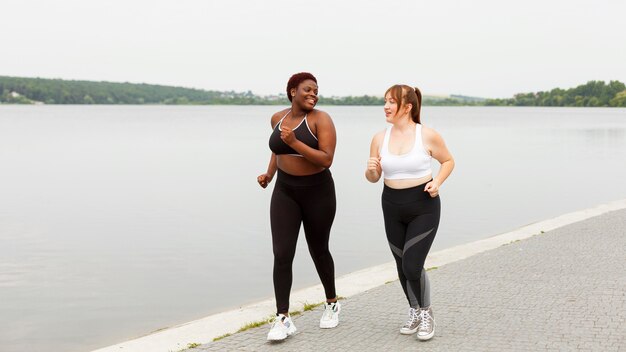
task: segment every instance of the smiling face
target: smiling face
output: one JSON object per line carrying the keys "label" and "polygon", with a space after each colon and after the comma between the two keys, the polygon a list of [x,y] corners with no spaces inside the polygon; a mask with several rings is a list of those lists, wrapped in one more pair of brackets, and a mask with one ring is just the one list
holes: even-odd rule
{"label": "smiling face", "polygon": [[387,123],[393,123],[402,119],[407,118],[411,118],[410,114],[413,106],[413,104],[405,101],[406,96],[405,95],[406,93],[403,87],[404,86],[396,85],[386,91],[384,101],[385,101],[384,110]]}
{"label": "smiling face", "polygon": [[292,102],[293,104],[297,104],[304,110],[312,110],[315,106],[318,100],[318,86],[315,81],[308,79],[303,81],[299,84],[297,88],[291,88]]}
{"label": "smiling face", "polygon": [[385,97],[384,100],[385,104],[384,105],[384,109],[386,120],[387,122],[392,123],[393,119],[397,114],[398,108],[398,103],[394,97],[392,96],[390,92],[388,92]]}

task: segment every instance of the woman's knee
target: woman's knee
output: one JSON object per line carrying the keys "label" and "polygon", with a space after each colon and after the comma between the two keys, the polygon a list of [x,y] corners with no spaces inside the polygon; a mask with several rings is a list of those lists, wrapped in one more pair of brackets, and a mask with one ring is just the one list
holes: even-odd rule
{"label": "woman's knee", "polygon": [[309,247],[309,250],[311,257],[315,263],[322,263],[331,262],[333,261],[332,256],[327,245],[323,248],[313,248]]}
{"label": "woman's knee", "polygon": [[293,262],[295,255],[295,250],[282,248],[274,248],[273,252],[274,254],[274,261],[275,265],[281,265],[279,266],[289,265]]}
{"label": "woman's knee", "polygon": [[423,268],[413,261],[414,262],[408,261],[403,261],[402,265],[402,269],[405,276],[407,280],[420,280]]}

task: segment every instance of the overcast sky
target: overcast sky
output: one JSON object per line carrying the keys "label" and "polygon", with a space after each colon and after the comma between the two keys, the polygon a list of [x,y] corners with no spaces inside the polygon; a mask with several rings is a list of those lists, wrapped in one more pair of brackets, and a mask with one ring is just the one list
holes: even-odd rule
{"label": "overcast sky", "polygon": [[626,0],[536,0],[516,1],[494,0],[454,1],[390,0],[370,2],[366,0],[318,0],[314,1],[282,0],[178,0],[174,1],[150,0],[0,0],[0,75],[161,84],[215,90],[251,91],[263,95],[283,92],[290,74],[302,71],[312,72],[318,79],[321,95],[381,95],[391,84],[402,83],[419,86],[425,94],[459,94],[483,97],[511,97],[514,93],[573,87],[591,80],[626,80]]}

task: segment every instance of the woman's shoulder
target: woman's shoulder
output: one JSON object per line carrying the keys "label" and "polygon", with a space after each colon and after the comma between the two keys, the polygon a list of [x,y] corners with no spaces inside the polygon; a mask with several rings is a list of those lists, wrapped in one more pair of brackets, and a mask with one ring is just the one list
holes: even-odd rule
{"label": "woman's shoulder", "polygon": [[313,119],[319,120],[324,119],[332,120],[332,119],[328,113],[324,111],[316,109],[312,109],[307,115],[307,118],[314,120]]}
{"label": "woman's shoulder", "polygon": [[428,141],[437,141],[442,140],[442,138],[440,134],[434,129],[427,126],[422,125],[422,136]]}
{"label": "woman's shoulder", "polygon": [[271,118],[271,125],[274,126],[278,123],[278,121],[284,117],[291,109],[289,108],[285,108],[287,109],[284,109],[274,113]]}
{"label": "woman's shoulder", "polygon": [[388,128],[384,129],[375,133],[372,139],[372,142],[381,143],[383,140],[387,130],[387,129]]}
{"label": "woman's shoulder", "polygon": [[307,113],[307,119],[310,125],[318,127],[323,129],[328,128],[334,130],[334,123],[332,119],[329,114],[321,110],[314,109]]}
{"label": "woman's shoulder", "polygon": [[279,119],[285,116],[291,109],[292,108],[286,108],[276,112],[272,115],[272,119],[277,118]]}
{"label": "woman's shoulder", "polygon": [[373,137],[370,146],[370,155],[373,156],[380,156],[381,147],[382,147],[386,130],[387,129],[377,132]]}

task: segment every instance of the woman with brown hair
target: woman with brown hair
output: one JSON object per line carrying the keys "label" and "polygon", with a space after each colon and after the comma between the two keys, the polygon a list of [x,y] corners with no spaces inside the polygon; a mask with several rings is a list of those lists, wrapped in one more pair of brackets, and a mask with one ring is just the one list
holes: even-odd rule
{"label": "woman with brown hair", "polygon": [[[390,126],[373,137],[370,148],[370,156],[365,174],[367,180],[374,183],[384,176],[384,187],[382,195],[382,206],[387,238],[396,263],[400,282],[409,305],[409,319],[399,331],[403,334],[415,334],[419,340],[428,340],[434,336],[435,328],[434,315],[431,307],[429,284],[424,264],[438,228],[440,216],[440,187],[454,169],[454,160],[447,148],[442,137],[434,130],[421,124],[420,114],[422,97],[419,89],[403,85],[395,85],[386,90],[384,110],[386,119]],[[436,159],[441,165],[438,175],[433,178],[431,168],[431,158]]]}

